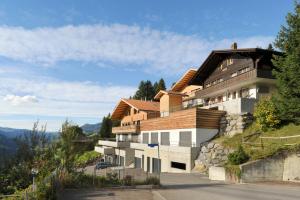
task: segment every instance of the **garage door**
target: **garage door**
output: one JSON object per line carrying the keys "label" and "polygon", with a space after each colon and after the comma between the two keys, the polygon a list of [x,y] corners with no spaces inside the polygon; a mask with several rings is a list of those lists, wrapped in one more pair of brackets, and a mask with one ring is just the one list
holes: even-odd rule
{"label": "garage door", "polygon": [[135,157],[135,168],[141,168],[141,163],[142,165],[141,159],[142,158]]}
{"label": "garage door", "polygon": [[161,145],[170,145],[169,132],[161,132]]}
{"label": "garage door", "polygon": [[189,147],[192,146],[192,132],[190,131],[181,131],[183,132],[179,132],[180,137],[179,144],[181,146]]}

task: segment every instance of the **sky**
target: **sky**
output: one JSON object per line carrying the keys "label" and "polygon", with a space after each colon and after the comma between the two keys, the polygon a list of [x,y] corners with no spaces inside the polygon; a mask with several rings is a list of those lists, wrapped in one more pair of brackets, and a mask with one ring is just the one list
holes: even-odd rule
{"label": "sky", "polygon": [[120,98],[127,98],[133,95],[141,80],[150,80],[154,82],[164,77],[168,87],[182,75],[189,68],[198,68],[213,49],[228,49],[233,42],[237,42],[239,48],[261,47],[265,48],[274,41],[281,25],[285,25],[285,17],[287,13],[293,11],[294,0],[253,0],[249,1],[233,0],[150,0],[63,0],[29,0],[25,1],[1,0],[0,5],[0,127],[25,128],[31,129],[34,121],[40,120],[40,124],[47,124],[47,131],[58,131],[63,121],[67,119],[78,125],[100,122],[105,115],[112,111]]}

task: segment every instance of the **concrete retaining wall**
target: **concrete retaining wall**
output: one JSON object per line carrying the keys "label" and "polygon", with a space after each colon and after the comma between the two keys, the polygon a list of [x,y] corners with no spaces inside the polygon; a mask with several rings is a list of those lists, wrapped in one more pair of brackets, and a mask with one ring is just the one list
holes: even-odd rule
{"label": "concrete retaining wall", "polygon": [[300,155],[295,153],[291,154],[283,154],[247,163],[240,166],[242,174],[241,178],[241,182],[247,182],[270,181],[300,181]]}
{"label": "concrete retaining wall", "polygon": [[214,180],[225,181],[226,178],[226,174],[225,169],[224,167],[213,167],[213,166],[209,168],[209,178],[210,180]]}

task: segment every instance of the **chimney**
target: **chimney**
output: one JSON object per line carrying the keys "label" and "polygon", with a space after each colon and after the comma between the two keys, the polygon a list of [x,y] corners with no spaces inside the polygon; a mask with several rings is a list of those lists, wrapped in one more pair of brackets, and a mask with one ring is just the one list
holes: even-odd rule
{"label": "chimney", "polygon": [[237,43],[235,42],[231,45],[231,49],[236,50],[237,48]]}

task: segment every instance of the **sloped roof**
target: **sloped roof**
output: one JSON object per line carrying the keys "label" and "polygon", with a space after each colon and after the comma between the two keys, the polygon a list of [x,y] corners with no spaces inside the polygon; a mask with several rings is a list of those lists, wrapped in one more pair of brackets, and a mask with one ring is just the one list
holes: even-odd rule
{"label": "sloped roof", "polygon": [[239,49],[234,49],[216,50],[212,51],[206,59],[199,68],[196,73],[191,80],[190,80],[188,84],[193,85],[201,85],[205,79],[209,76],[222,60],[226,59],[229,56],[234,54],[238,54],[244,56],[248,56],[254,59],[254,58],[258,58],[264,55],[265,56],[272,57],[272,55],[282,55],[282,53],[277,51],[265,49],[257,48],[241,48]]}
{"label": "sloped roof", "polygon": [[154,98],[154,99],[159,100],[164,94],[175,95],[183,96],[187,96],[187,95],[182,93],[169,90],[169,91],[160,90],[156,95]]}
{"label": "sloped roof", "polygon": [[179,92],[186,87],[191,80],[193,78],[197,71],[196,69],[189,69],[176,83],[172,86],[171,91],[175,92]]}
{"label": "sloped roof", "polygon": [[125,111],[128,107],[132,107],[138,110],[144,111],[148,111],[159,112],[160,110],[160,106],[159,102],[147,101],[138,100],[132,99],[121,99],[115,108],[112,114],[112,119],[121,119]]}

